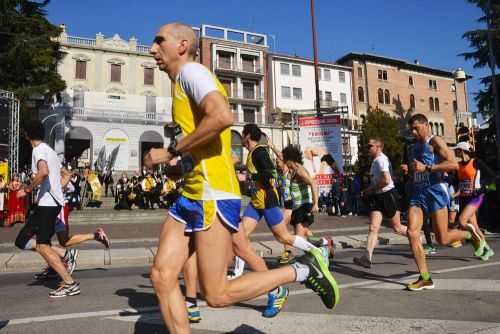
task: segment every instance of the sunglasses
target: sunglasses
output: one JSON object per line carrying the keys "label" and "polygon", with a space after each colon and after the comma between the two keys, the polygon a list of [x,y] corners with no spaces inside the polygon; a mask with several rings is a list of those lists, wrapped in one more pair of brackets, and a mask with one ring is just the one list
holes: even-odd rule
{"label": "sunglasses", "polygon": [[375,144],[367,144],[367,147],[370,148],[376,146]]}

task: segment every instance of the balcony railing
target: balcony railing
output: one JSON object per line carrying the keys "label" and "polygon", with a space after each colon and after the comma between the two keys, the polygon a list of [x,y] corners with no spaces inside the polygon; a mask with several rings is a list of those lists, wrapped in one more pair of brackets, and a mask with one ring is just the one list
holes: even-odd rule
{"label": "balcony railing", "polygon": [[230,71],[255,74],[263,75],[263,69],[259,66],[252,66],[240,64],[231,63],[231,61],[223,60],[219,59],[219,61],[215,63],[215,69],[217,70],[226,71]]}
{"label": "balcony railing", "polygon": [[138,45],[136,46],[137,52],[149,54],[150,48],[150,46],[144,45]]}
{"label": "balcony railing", "polygon": [[136,111],[124,111],[107,109],[91,108],[82,108],[74,107],[67,110],[66,116],[72,119],[79,120],[115,121],[127,123],[165,123],[171,121],[171,117],[165,109],[157,113],[151,113]]}
{"label": "balcony railing", "polygon": [[92,47],[96,46],[96,40],[94,39],[86,38],[71,36],[67,36],[67,43],[69,44],[87,46],[92,46]]}
{"label": "balcony railing", "polygon": [[233,94],[229,96],[227,96],[231,99],[243,100],[248,101],[262,102],[264,101],[264,97],[262,94],[253,92],[242,92],[244,93],[237,94]]}

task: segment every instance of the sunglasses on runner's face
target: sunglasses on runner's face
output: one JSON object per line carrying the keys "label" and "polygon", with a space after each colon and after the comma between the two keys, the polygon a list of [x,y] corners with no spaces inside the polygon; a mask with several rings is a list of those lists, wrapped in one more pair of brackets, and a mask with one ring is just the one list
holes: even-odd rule
{"label": "sunglasses on runner's face", "polygon": [[376,144],[367,144],[367,147],[370,148],[376,146]]}

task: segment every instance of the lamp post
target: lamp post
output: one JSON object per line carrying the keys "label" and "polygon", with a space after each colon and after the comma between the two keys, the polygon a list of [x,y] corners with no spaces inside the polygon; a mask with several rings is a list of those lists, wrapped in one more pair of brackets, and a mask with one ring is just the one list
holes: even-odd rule
{"label": "lamp post", "polygon": [[458,141],[458,133],[459,121],[458,92],[457,94],[458,88],[457,83],[460,83],[465,82],[466,78],[466,73],[460,68],[459,68],[453,73],[454,79],[455,102],[456,100],[455,109],[455,119],[456,123],[455,125],[456,141]]}
{"label": "lamp post", "polygon": [[319,71],[318,65],[317,46],[316,28],[315,9],[314,0],[310,0],[311,21],[312,27],[313,50],[314,60],[315,85],[315,89],[316,101],[315,106],[318,118],[321,114],[320,107],[319,81],[318,77]]}

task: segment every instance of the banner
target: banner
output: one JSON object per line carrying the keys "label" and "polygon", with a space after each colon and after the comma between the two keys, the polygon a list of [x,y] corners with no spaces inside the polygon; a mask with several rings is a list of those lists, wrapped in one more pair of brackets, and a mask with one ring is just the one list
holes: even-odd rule
{"label": "banner", "polygon": [[326,195],[331,189],[333,175],[333,171],[325,162],[321,162],[321,158],[327,154],[331,154],[335,160],[340,171],[342,171],[343,166],[342,149],[341,124],[340,115],[322,117],[312,116],[299,117],[299,144],[303,152],[304,158],[304,166],[316,181],[319,187],[319,194],[323,193]]}

